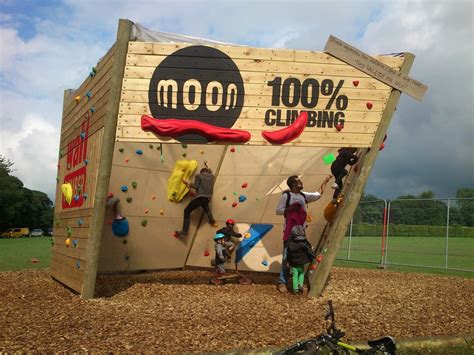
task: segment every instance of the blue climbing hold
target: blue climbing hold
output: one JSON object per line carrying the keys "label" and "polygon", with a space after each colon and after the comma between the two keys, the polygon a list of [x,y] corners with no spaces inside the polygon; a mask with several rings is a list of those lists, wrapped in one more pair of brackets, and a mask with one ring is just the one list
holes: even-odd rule
{"label": "blue climbing hold", "polygon": [[86,133],[85,132],[81,132],[80,135],[81,139],[85,139]]}
{"label": "blue climbing hold", "polygon": [[87,193],[83,193],[83,197],[85,201],[88,197],[88,194]]}
{"label": "blue climbing hold", "polygon": [[81,268],[80,267],[80,261],[78,260],[77,259],[76,264],[77,269]]}
{"label": "blue climbing hold", "polygon": [[74,195],[74,201],[77,202],[79,201],[80,197],[79,195]]}
{"label": "blue climbing hold", "polygon": [[273,228],[273,225],[269,224],[251,224],[250,228],[248,233],[250,233],[250,237],[243,240],[240,244],[236,252],[236,256],[235,263],[239,263],[248,252]]}
{"label": "blue climbing hold", "polygon": [[118,220],[114,220],[112,224],[112,231],[115,236],[120,238],[124,237],[128,234],[129,230],[129,224],[125,217],[124,219]]}
{"label": "blue climbing hold", "polygon": [[247,200],[245,199],[247,199],[245,195],[240,195],[239,198],[239,202],[243,202]]}
{"label": "blue climbing hold", "polygon": [[89,160],[87,159],[86,159],[83,161],[85,165],[88,165]]}
{"label": "blue climbing hold", "polygon": [[78,222],[79,227],[80,226],[83,224],[83,220],[82,219],[78,219],[77,224]]}
{"label": "blue climbing hold", "polygon": [[92,95],[93,94],[89,91],[85,93],[87,94],[85,94],[89,100],[90,98],[91,100]]}
{"label": "blue climbing hold", "polygon": [[268,266],[268,261],[267,260],[263,260],[262,263],[262,265],[267,266]]}
{"label": "blue climbing hold", "polygon": [[121,191],[124,192],[128,191],[128,187],[126,185],[122,185],[124,186],[121,186]]}
{"label": "blue climbing hold", "polygon": [[79,240],[75,239],[72,241],[74,247],[77,247],[78,241]]}
{"label": "blue climbing hold", "polygon": [[95,112],[95,108],[93,105],[90,109],[90,112],[93,113]]}
{"label": "blue climbing hold", "polygon": [[141,149],[137,149],[136,152],[136,154],[141,155],[143,154],[143,151]]}

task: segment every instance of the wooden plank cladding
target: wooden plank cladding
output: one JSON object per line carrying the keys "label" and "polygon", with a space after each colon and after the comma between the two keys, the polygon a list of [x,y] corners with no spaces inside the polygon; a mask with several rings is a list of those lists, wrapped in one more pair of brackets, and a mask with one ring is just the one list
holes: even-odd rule
{"label": "wooden plank cladding", "polygon": [[[156,120],[171,118],[182,120],[195,120],[220,127],[245,130],[251,134],[251,139],[245,144],[254,145],[270,144],[261,136],[262,131],[275,131],[291,125],[302,111],[308,111],[308,122],[301,136],[287,144],[294,146],[313,146],[332,147],[339,146],[370,147],[392,88],[357,69],[326,53],[280,49],[266,49],[245,47],[129,42],[120,102],[116,141],[141,141],[148,142],[187,143],[186,138],[172,139],[141,130],[141,115],[153,116]],[[404,58],[377,55],[376,59],[395,70],[399,70]]]}
{"label": "wooden plank cladding", "polygon": [[[247,47],[223,46],[214,46],[218,49],[230,57],[238,59],[246,59],[251,58],[254,60],[265,60],[278,58],[279,61],[304,62],[304,63],[315,62],[342,63],[341,61],[334,57],[322,52],[282,49],[257,48]],[[171,44],[161,43],[139,42],[129,42],[128,54],[170,55],[180,49],[190,46],[186,44]],[[384,56],[373,56],[378,60],[392,67],[396,66],[400,66],[403,60],[398,57]],[[190,53],[195,56],[199,56],[199,51],[196,50]]]}

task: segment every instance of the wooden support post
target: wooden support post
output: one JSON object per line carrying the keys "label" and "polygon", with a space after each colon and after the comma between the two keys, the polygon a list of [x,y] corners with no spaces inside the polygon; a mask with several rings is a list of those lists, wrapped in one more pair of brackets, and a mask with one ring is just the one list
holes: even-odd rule
{"label": "wooden support post", "polygon": [[[330,245],[317,269],[309,276],[311,288],[308,297],[319,297],[323,291],[337,254],[343,241],[347,227],[356,209],[378,154],[380,146],[383,141],[384,136],[390,124],[392,116],[398,103],[401,93],[400,91],[393,89],[390,95],[370,150],[365,156],[361,165],[359,175],[350,190],[350,194],[346,196],[342,206],[338,207],[343,209],[337,213],[339,217],[333,222],[332,231],[330,238]],[[407,75],[414,61],[414,55],[410,53],[405,53],[403,63],[400,69],[401,74]]]}
{"label": "wooden support post", "polygon": [[106,202],[112,164],[113,155],[122,84],[124,73],[129,40],[131,35],[132,21],[120,19],[118,28],[110,87],[109,97],[105,122],[100,161],[94,205],[94,212],[91,219],[90,233],[87,251],[87,267],[84,273],[84,279],[81,297],[87,299],[94,297],[95,286],[100,252],[100,247],[105,216]]}

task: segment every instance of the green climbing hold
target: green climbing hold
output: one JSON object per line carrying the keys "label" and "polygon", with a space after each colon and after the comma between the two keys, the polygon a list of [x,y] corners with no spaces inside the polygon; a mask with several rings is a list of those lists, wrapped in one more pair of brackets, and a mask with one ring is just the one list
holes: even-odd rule
{"label": "green climbing hold", "polygon": [[59,181],[59,177],[56,178],[57,184]]}
{"label": "green climbing hold", "polygon": [[325,254],[327,252],[327,248],[326,247],[323,251]]}
{"label": "green climbing hold", "polygon": [[185,157],[187,156],[187,153],[183,153],[182,156]]}
{"label": "green climbing hold", "polygon": [[64,151],[60,150],[59,155],[60,158],[64,157],[63,156],[63,152]]}
{"label": "green climbing hold", "polygon": [[157,150],[161,150],[160,146],[157,146],[156,148]]}
{"label": "green climbing hold", "polygon": [[92,71],[93,73],[97,73],[97,71],[96,67],[92,67]]}
{"label": "green climbing hold", "polygon": [[234,197],[236,194],[237,196],[237,192],[233,192]]}
{"label": "green climbing hold", "polygon": [[149,146],[150,149],[153,149],[153,145],[151,143]]}
{"label": "green climbing hold", "polygon": [[72,234],[72,230],[68,225],[67,230],[68,237],[69,236],[73,235]]}
{"label": "green climbing hold", "polygon": [[141,223],[142,226],[145,227],[146,227],[147,223],[147,220],[142,220]]}
{"label": "green climbing hold", "polygon": [[122,244],[123,242],[123,244],[127,244],[127,240],[125,240],[127,239],[123,240]]}
{"label": "green climbing hold", "polygon": [[322,158],[325,165],[329,165],[333,163],[336,159],[336,158],[333,153],[330,153],[328,154]]}
{"label": "green climbing hold", "polygon": [[136,189],[137,186],[137,182],[135,181],[134,180],[131,184],[134,189]]}
{"label": "green climbing hold", "polygon": [[182,148],[186,149],[187,148],[187,144],[182,144]]}
{"label": "green climbing hold", "polygon": [[122,153],[123,153],[124,149],[125,148],[119,148],[119,152]]}
{"label": "green climbing hold", "polygon": [[127,197],[126,201],[129,203],[132,202],[132,197]]}
{"label": "green climbing hold", "polygon": [[228,199],[227,198],[225,195],[223,198],[224,201]]}

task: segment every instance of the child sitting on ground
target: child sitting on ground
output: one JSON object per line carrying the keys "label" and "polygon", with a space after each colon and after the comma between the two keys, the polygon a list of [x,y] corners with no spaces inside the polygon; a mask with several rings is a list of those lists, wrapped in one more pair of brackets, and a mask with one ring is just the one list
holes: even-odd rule
{"label": "child sitting on ground", "polygon": [[235,221],[232,219],[228,219],[226,222],[226,226],[220,229],[215,233],[219,233],[224,234],[224,238],[225,246],[227,250],[229,255],[228,260],[230,260],[231,256],[230,256],[235,249],[235,244],[232,240],[232,237],[238,238],[242,238],[242,234],[234,231]]}
{"label": "child sitting on ground", "polygon": [[229,253],[225,245],[225,235],[222,233],[217,233],[214,237],[215,245],[215,251],[216,253],[215,258],[215,262],[217,275],[221,275],[225,274],[225,269],[224,265],[226,261],[229,256]]}
{"label": "child sitting on ground", "polygon": [[293,294],[303,293],[304,276],[305,278],[304,268],[305,264],[312,262],[315,257],[315,255],[309,242],[306,238],[304,229],[302,225],[295,225],[291,230],[291,236],[288,243],[288,252],[287,259],[291,269],[292,279],[292,290]]}

